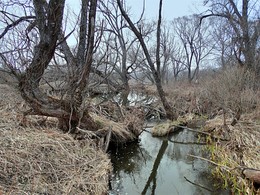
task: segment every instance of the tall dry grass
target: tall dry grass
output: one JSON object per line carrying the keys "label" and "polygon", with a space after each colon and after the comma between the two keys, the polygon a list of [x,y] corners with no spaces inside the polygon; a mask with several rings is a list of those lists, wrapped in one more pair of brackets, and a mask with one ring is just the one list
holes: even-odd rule
{"label": "tall dry grass", "polygon": [[208,92],[209,97],[215,105],[219,107],[228,111],[236,113],[236,112],[241,111],[242,113],[246,112],[250,112],[255,109],[259,102],[259,96],[258,92],[256,88],[256,80],[254,74],[250,71],[239,68],[231,68],[224,71],[217,73],[212,77],[207,80],[203,81],[203,84]]}
{"label": "tall dry grass", "polygon": [[26,127],[20,125],[21,113],[26,107],[26,106],[16,90],[6,85],[0,85],[0,154],[0,194],[20,195],[31,194],[48,194],[52,195],[75,194],[106,194],[108,189],[108,175],[112,168],[108,156],[91,140],[79,141],[74,139],[68,134],[61,133],[55,126],[55,121],[48,121],[43,125],[39,123],[39,118],[35,117],[30,117]]}

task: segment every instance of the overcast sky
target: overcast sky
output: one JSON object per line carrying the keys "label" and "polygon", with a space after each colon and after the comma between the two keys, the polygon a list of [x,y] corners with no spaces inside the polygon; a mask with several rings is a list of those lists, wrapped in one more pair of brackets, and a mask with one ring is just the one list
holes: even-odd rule
{"label": "overcast sky", "polygon": [[[203,0],[163,0],[163,17],[169,20],[171,20],[175,18],[196,13],[200,13],[206,9],[203,5]],[[146,0],[145,6],[146,10],[146,18],[156,19],[158,16],[158,14],[159,0]],[[132,7],[132,11],[130,12],[141,13],[142,11],[142,0],[126,0],[127,5],[131,6]]]}
{"label": "overcast sky", "polygon": [[[202,6],[202,4],[203,0],[163,0],[163,11],[162,9],[163,18],[171,21],[175,18],[180,17],[187,15],[191,15],[195,13],[200,13],[206,9],[206,8]],[[150,19],[156,19],[158,18],[158,14],[159,0],[145,0],[145,13],[144,17],[149,20]],[[131,7],[130,14],[132,20],[135,21],[139,19],[141,12],[142,14],[143,4],[143,0],[125,0],[128,7]],[[66,0],[66,5],[69,10],[74,12],[75,14],[79,13],[81,0]],[[75,37],[71,37],[67,40],[70,46],[75,44]],[[72,21],[72,27],[67,29],[69,32],[74,28],[74,24]]]}
{"label": "overcast sky", "polygon": [[[169,20],[171,20],[175,18],[196,13],[200,13],[206,9],[202,4],[203,4],[203,0],[163,0],[163,17]],[[158,15],[159,0],[145,0],[145,15],[146,19],[155,19],[159,16]],[[127,5],[131,7],[131,15],[137,17],[141,15],[143,4],[143,0],[125,0]],[[71,9],[75,11],[80,8],[80,1],[78,0],[67,0],[66,3],[70,8]]]}

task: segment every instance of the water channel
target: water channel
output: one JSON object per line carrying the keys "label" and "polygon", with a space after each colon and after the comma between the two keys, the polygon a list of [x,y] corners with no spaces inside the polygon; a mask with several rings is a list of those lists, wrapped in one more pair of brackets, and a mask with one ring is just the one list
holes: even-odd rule
{"label": "water channel", "polygon": [[111,186],[110,195],[176,195],[225,195],[230,193],[227,190],[217,189],[218,183],[216,180],[212,179],[210,165],[205,161],[190,157],[189,154],[200,156],[205,156],[204,146],[190,143],[198,140],[192,131],[184,130],[174,135],[169,139],[181,142],[189,142],[189,144],[175,143],[171,142],[166,138],[160,138],[152,137],[150,133],[145,131],[141,134],[138,142],[115,147],[110,150],[111,159],[114,167],[114,172],[111,179]]}

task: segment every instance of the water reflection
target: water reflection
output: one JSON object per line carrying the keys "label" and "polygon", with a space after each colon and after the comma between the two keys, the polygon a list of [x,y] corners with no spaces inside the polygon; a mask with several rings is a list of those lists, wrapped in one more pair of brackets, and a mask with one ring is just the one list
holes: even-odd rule
{"label": "water reflection", "polygon": [[[148,188],[152,188],[151,190],[151,194],[155,194],[156,184],[156,179],[158,168],[165,152],[168,146],[168,142],[169,141],[165,140],[163,141],[156,158],[153,165],[150,175],[143,190],[141,194],[144,195],[147,193]],[[152,181],[153,185],[151,187],[151,183]]]}
{"label": "water reflection", "polygon": [[[201,156],[203,155],[202,145],[187,145],[174,143],[170,142],[166,139],[160,139],[152,137],[149,133],[143,132],[138,143],[129,144],[120,147],[116,150],[111,151],[111,158],[114,165],[114,174],[111,181],[112,189],[110,194],[122,195],[126,194],[131,195],[149,194],[162,195],[183,194],[187,195],[192,194],[199,195],[228,194],[228,192],[214,189],[214,182],[210,177],[210,171],[206,162],[198,159],[193,159],[186,156],[190,154]],[[192,133],[185,130],[174,136],[170,139],[181,141],[196,141]],[[195,185],[190,182],[192,182],[199,185]]]}

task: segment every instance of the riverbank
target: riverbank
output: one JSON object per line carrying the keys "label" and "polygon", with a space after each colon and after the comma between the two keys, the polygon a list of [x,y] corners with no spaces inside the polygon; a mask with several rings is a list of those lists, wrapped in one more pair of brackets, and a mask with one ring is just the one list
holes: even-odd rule
{"label": "riverbank", "polygon": [[[213,167],[212,173],[216,178],[220,178],[222,182],[218,183],[223,187],[229,187],[234,194],[260,194],[259,184],[260,176],[260,113],[260,91],[256,84],[258,83],[254,76],[249,72],[237,69],[230,69],[211,76],[208,75],[201,79],[199,83],[193,84],[181,82],[170,83],[164,87],[169,101],[172,107],[179,116],[178,121],[170,124],[162,125],[162,128],[154,129],[153,135],[166,135],[170,132],[174,131],[173,124],[179,124],[197,129],[202,132],[199,139],[207,142],[209,151],[211,155],[209,159],[203,159],[212,163]],[[157,94],[155,86],[149,86],[146,91],[144,88],[141,92],[153,95]],[[156,110],[162,110],[162,105],[155,103]]]}
{"label": "riverbank", "polygon": [[25,127],[21,112],[26,106],[16,90],[6,85],[0,85],[0,144],[1,148],[0,159],[0,194],[70,194],[93,194],[102,195],[107,193],[109,176],[112,170],[112,166],[108,155],[96,145],[94,141],[86,138],[80,141],[73,139],[71,135],[65,134],[58,129],[56,119],[47,119],[43,117],[28,116]]}
{"label": "riverbank", "polygon": [[212,134],[228,138],[224,141],[219,140],[215,141],[208,139],[209,141],[208,149],[211,155],[211,159],[210,160],[214,162],[216,166],[213,171],[213,175],[218,178],[222,179],[221,185],[225,188],[230,186],[234,194],[260,194],[259,183],[255,177],[255,173],[259,179],[260,174],[260,130],[259,132],[260,126],[259,119],[260,115],[258,111],[248,114],[243,114],[240,119],[238,123],[234,126],[230,125],[231,119],[227,120],[228,125],[223,126],[221,118],[217,117],[213,119],[208,121],[204,128],[205,132],[212,132]]}
{"label": "riverbank", "polygon": [[[77,140],[70,135],[59,131],[56,120],[51,118],[32,116],[23,117],[22,112],[28,109],[25,103],[14,89],[4,84],[0,86],[0,113],[2,117],[0,121],[1,149],[2,147],[0,170],[0,189],[3,193],[22,194],[34,192],[44,193],[57,194],[69,193],[76,194],[105,194],[108,189],[108,179],[112,166],[103,146],[115,139],[121,142],[127,142],[127,140],[134,140],[141,132],[145,117],[164,118],[165,114],[156,92],[155,86],[132,86],[134,94],[139,92],[143,95],[151,96],[153,98],[139,101],[133,106],[123,108],[115,101],[103,105],[99,104],[98,109],[94,108],[95,120],[102,127],[99,133],[103,139],[89,139],[84,129],[79,130],[85,134]],[[178,121],[157,129],[154,133],[161,136],[168,134],[167,129],[174,132],[178,126],[186,126],[192,129],[199,129],[202,133],[198,133],[198,141],[206,143],[211,156],[207,159],[202,159],[213,164],[212,174],[223,181],[218,183],[223,187],[231,188],[233,193],[252,194],[259,194],[259,189],[254,185],[255,181],[252,171],[260,169],[260,142],[260,120],[260,91],[253,86],[250,78],[245,78],[238,74],[229,73],[216,78],[196,84],[179,83],[177,82],[165,87],[167,97],[172,107],[179,116]],[[236,78],[229,77],[234,74]],[[196,156],[192,158],[201,158]],[[232,82],[228,82],[231,78]],[[145,105],[141,104],[145,101]]]}
{"label": "riverbank", "polygon": [[[260,93],[259,88],[255,87],[256,82],[253,76],[248,73],[240,72],[240,70],[229,70],[213,77],[201,79],[201,83],[195,84],[175,84],[165,88],[173,108],[177,110],[180,116],[186,116],[192,114],[196,116],[195,118],[201,118],[206,119],[205,123],[200,124],[200,130],[210,135],[205,136],[205,140],[208,144],[208,149],[212,155],[209,161],[213,162],[214,167],[213,174],[216,178],[221,178],[223,182],[219,185],[230,188],[234,194],[260,194],[259,184],[260,174],[260,116]],[[191,120],[191,124],[197,124]]]}

